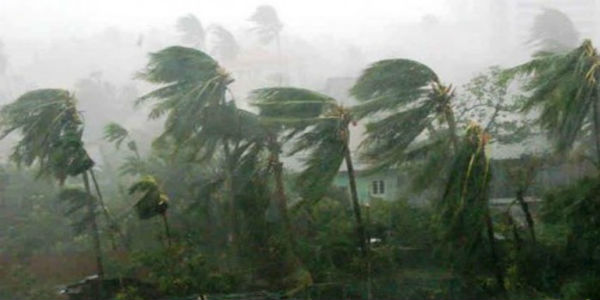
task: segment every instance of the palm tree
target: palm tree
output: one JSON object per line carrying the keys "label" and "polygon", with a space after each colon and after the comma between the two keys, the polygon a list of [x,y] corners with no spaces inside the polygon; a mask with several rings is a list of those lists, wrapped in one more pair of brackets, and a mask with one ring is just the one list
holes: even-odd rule
{"label": "palm tree", "polygon": [[[407,156],[405,150],[427,130],[430,137],[441,136],[449,139],[451,149],[456,150],[458,143],[456,119],[451,105],[454,94],[452,87],[442,84],[436,74],[428,67],[418,62],[405,59],[392,59],[376,62],[365,70],[351,90],[351,94],[362,103],[353,108],[355,117],[359,119],[377,116],[377,120],[370,119],[366,126],[366,138],[361,145],[363,158],[367,160],[375,169],[394,167],[404,162]],[[447,129],[435,128],[436,120],[441,120],[447,124]]]}
{"label": "palm tree", "polygon": [[[323,113],[324,98],[317,94],[307,94],[305,90],[290,88],[265,88],[252,91],[250,98],[251,104],[259,108],[259,117],[265,121],[264,125],[266,137],[265,141],[270,154],[269,161],[272,168],[276,190],[279,213],[290,231],[291,226],[287,214],[287,199],[283,182],[283,164],[280,159],[283,145],[311,124],[309,120],[319,117]],[[296,97],[299,97],[304,100],[295,102]]]}
{"label": "palm tree", "polygon": [[161,215],[164,227],[168,246],[171,247],[171,238],[167,216],[168,202],[169,200],[166,194],[162,191],[154,177],[148,175],[143,177],[138,181],[131,185],[129,189],[129,194],[134,195],[137,200],[134,206],[139,218],[143,220],[149,219],[157,215]]}
{"label": "palm tree", "polygon": [[527,43],[533,47],[538,54],[547,53],[566,52],[576,47],[580,43],[579,34],[573,23],[569,17],[559,10],[546,8],[540,14],[535,17],[533,26],[531,30],[530,37]]}
{"label": "palm tree", "polygon": [[200,22],[196,16],[192,14],[188,14],[188,15],[178,18],[176,26],[177,30],[181,33],[181,38],[183,43],[188,44],[197,49],[203,50],[205,46],[205,40],[206,34],[201,22]]}
{"label": "palm tree", "polygon": [[475,124],[471,124],[468,128],[463,142],[459,144],[456,154],[450,167],[450,172],[442,198],[435,205],[439,227],[440,237],[443,247],[442,253],[450,256],[450,260],[457,269],[467,278],[471,276],[476,264],[480,264],[479,254],[486,234],[490,249],[490,255],[499,288],[504,290],[504,279],[495,243],[494,230],[489,208],[489,195],[488,190],[490,179],[490,165],[485,153],[485,146],[489,138],[482,128]]}
{"label": "palm tree", "polygon": [[596,147],[596,163],[600,169],[600,93],[598,81],[600,80],[600,58],[597,51],[588,39],[578,47],[566,53],[547,53],[539,55],[529,62],[508,70],[507,74],[512,77],[519,74],[527,76],[523,89],[530,94],[524,103],[523,111],[527,112],[539,108],[540,113],[538,121],[541,127],[548,131],[548,136],[554,141],[556,149],[560,154],[570,150],[579,137],[583,136],[587,127],[591,127],[591,138]]}
{"label": "palm tree", "polygon": [[283,28],[283,24],[280,20],[276,11],[275,8],[269,5],[262,5],[257,7],[255,11],[249,19],[256,26],[251,29],[256,32],[261,42],[265,44],[275,41],[279,48],[279,34]]}
{"label": "palm tree", "polygon": [[308,153],[308,157],[305,162],[303,171],[299,175],[298,181],[304,201],[309,202],[316,201],[322,198],[327,191],[340,168],[341,164],[345,161],[348,175],[354,213],[361,250],[365,256],[367,251],[365,228],[362,219],[356,186],[355,174],[349,144],[350,134],[349,125],[352,121],[352,116],[350,110],[336,103],[335,99],[325,95],[305,89],[293,88],[269,88],[254,91],[255,104],[261,108],[261,114],[266,122],[280,125],[287,133],[284,138],[296,138],[289,154]]}
{"label": "palm tree", "polygon": [[235,59],[239,53],[240,47],[234,35],[227,29],[220,25],[212,24],[208,29],[213,37],[210,53],[216,56],[225,61],[231,61]]}
{"label": "palm tree", "polygon": [[76,106],[76,99],[67,91],[59,89],[40,89],[25,93],[12,103],[5,106],[0,110],[0,127],[2,131],[0,138],[3,138],[15,131],[19,131],[22,137],[14,148],[10,158],[18,165],[32,166],[36,162],[39,166],[38,176],[51,176],[58,180],[61,187],[68,176],[82,176],[86,192],[91,196],[83,199],[88,209],[89,219],[96,255],[98,276],[102,279],[104,274],[99,233],[95,215],[96,203],[93,199],[89,182],[88,173],[94,164],[84,148],[82,139],[83,129],[83,124]]}
{"label": "palm tree", "polygon": [[[275,42],[279,63],[281,66],[282,62],[281,42],[280,33],[283,28],[283,24],[280,20],[276,11],[275,8],[269,5],[262,5],[257,7],[255,11],[249,20],[256,25],[251,30],[256,32],[261,43],[266,44],[273,42]],[[281,86],[282,74],[279,75],[279,83]]]}
{"label": "palm tree", "polygon": [[156,102],[150,113],[150,118],[158,118],[166,114],[164,131],[155,143],[166,142],[173,143],[175,152],[185,149],[192,149],[190,160],[203,161],[214,157],[214,153],[219,150],[223,153],[224,175],[223,183],[226,201],[229,205],[231,221],[229,240],[233,242],[239,229],[235,204],[234,174],[240,158],[260,139],[260,125],[255,115],[237,108],[232,98],[227,96],[228,87],[233,81],[230,75],[210,56],[196,49],[174,46],[152,54],[148,66],[139,76],[149,82],[163,86],[139,98],[138,104],[155,98]]}

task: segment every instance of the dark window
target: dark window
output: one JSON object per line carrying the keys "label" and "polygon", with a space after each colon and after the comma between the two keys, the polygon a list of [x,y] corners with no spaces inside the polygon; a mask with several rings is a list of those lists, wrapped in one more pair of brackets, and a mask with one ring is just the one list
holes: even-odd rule
{"label": "dark window", "polygon": [[376,180],[372,182],[372,194],[374,195],[378,195],[385,194],[385,185],[383,180]]}

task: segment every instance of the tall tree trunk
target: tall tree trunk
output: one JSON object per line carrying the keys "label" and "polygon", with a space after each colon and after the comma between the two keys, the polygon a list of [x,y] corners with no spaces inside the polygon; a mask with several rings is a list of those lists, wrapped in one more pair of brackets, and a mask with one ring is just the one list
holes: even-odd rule
{"label": "tall tree trunk", "polygon": [[292,230],[287,210],[287,197],[285,193],[285,189],[283,179],[283,163],[280,161],[278,153],[272,153],[273,167],[273,174],[275,181],[275,186],[277,206],[279,214],[283,222],[284,227],[285,225],[286,234],[292,243],[294,243],[292,236]]}
{"label": "tall tree trunk", "polygon": [[103,289],[104,269],[103,264],[101,247],[100,238],[99,232],[96,220],[95,211],[96,203],[92,200],[94,199],[91,192],[87,171],[82,173],[84,186],[86,191],[90,197],[88,203],[88,213],[90,214],[91,230],[92,237],[94,245],[94,249],[96,257],[96,262],[97,274],[99,279],[98,292],[96,296],[96,300],[101,300],[103,295]]}
{"label": "tall tree trunk", "polygon": [[103,199],[103,197],[96,178],[95,173],[91,168],[89,171],[96,193],[98,197],[98,202],[99,202],[104,215],[111,230],[111,236],[110,236],[112,244],[113,249],[116,250],[117,246],[114,239],[114,234],[118,235],[120,239],[123,243],[127,250],[128,249],[128,245],[119,225],[114,219],[110,213]]}
{"label": "tall tree trunk", "polygon": [[170,230],[167,217],[167,213],[166,211],[161,214],[165,231],[166,238],[167,240],[167,244],[170,249],[171,246],[171,237]]}
{"label": "tall tree trunk", "polygon": [[368,249],[367,249],[365,228],[362,220],[361,213],[356,184],[355,175],[350,150],[347,143],[344,150],[345,159],[349,182],[354,215],[355,217],[357,229],[357,234],[359,239],[359,243],[363,256],[366,257]]}
{"label": "tall tree trunk", "polygon": [[457,127],[455,119],[454,113],[450,107],[448,107],[447,109],[446,107],[444,114],[445,114],[445,118],[449,127],[451,140],[454,149],[452,149],[456,152],[458,148],[458,142],[459,144],[457,133]]}
{"label": "tall tree trunk", "polygon": [[503,291],[505,290],[504,277],[500,263],[495,242],[493,225],[488,205],[486,201],[486,217],[485,215],[487,231],[488,238],[490,245],[491,257],[498,286]]}
{"label": "tall tree trunk", "polygon": [[596,148],[597,155],[596,160],[596,166],[599,170],[600,168],[600,101],[595,99],[593,107],[593,112],[594,118],[593,116],[594,130],[594,136]]}
{"label": "tall tree trunk", "polygon": [[235,193],[233,183],[233,169],[232,156],[228,141],[224,141],[225,163],[225,175],[224,188],[225,192],[226,202],[229,206],[229,217],[230,219],[228,241],[233,246],[237,239],[238,227],[239,227],[238,223],[237,212],[235,201]]}
{"label": "tall tree trunk", "polygon": [[536,243],[536,239],[534,225],[534,221],[533,219],[527,203],[526,202],[524,198],[525,190],[521,188],[517,191],[517,201],[518,201],[523,212],[525,214],[526,220],[530,234],[530,236],[533,242]]}

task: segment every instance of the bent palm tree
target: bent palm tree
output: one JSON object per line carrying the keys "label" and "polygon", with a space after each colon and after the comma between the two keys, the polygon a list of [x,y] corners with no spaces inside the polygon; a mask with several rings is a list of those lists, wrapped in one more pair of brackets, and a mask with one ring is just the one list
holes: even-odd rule
{"label": "bent palm tree", "polygon": [[129,189],[129,194],[134,195],[137,200],[134,206],[139,218],[143,220],[149,219],[160,214],[163,221],[168,246],[171,247],[171,238],[167,216],[168,202],[169,200],[166,194],[161,190],[154,177],[150,176],[145,176],[133,184]]}
{"label": "bent palm tree", "polygon": [[194,14],[188,14],[190,15],[183,16],[178,19],[176,25],[177,30],[181,33],[181,38],[183,42],[190,45],[195,48],[200,49],[204,49],[205,45],[205,38],[206,34],[201,22],[197,18]]}
{"label": "bent palm tree", "polygon": [[536,56],[545,53],[555,53],[568,51],[576,47],[579,42],[579,34],[570,18],[561,11],[554,9],[544,9],[544,11],[535,17],[533,26],[531,30],[530,38],[527,43],[536,49]]}
{"label": "bent palm tree", "polygon": [[67,91],[59,89],[40,89],[25,93],[14,102],[3,107],[0,113],[0,127],[2,131],[0,139],[17,130],[22,136],[10,157],[18,165],[30,166],[37,162],[39,166],[38,176],[51,176],[58,180],[59,184],[62,186],[67,177],[81,175],[87,192],[91,196],[81,200],[87,205],[96,256],[98,275],[102,278],[104,274],[102,260],[99,233],[95,216],[96,203],[92,196],[87,172],[93,167],[94,163],[84,149],[82,140],[83,124],[76,107],[76,99]]}
{"label": "bent palm tree", "polygon": [[457,133],[457,127],[451,102],[454,96],[452,87],[443,85],[433,70],[418,62],[405,59],[380,60],[365,70],[351,90],[351,94],[362,103],[352,109],[358,119],[377,116],[378,121],[370,120],[366,125],[366,138],[361,145],[363,158],[370,162],[374,169],[398,166],[406,159],[405,150],[427,129],[432,137],[437,135],[439,130],[434,127],[435,121],[439,119],[443,120],[447,125],[444,136],[449,138],[452,149],[456,150],[458,142]]}
{"label": "bent palm tree", "polygon": [[441,199],[435,206],[437,213],[436,217],[439,221],[440,238],[444,247],[443,253],[450,256],[450,260],[455,268],[468,278],[474,276],[473,272],[481,262],[477,255],[482,253],[482,246],[486,234],[490,249],[490,254],[498,285],[500,289],[504,289],[504,278],[499,262],[498,253],[496,248],[493,225],[489,209],[489,195],[488,190],[490,179],[490,171],[489,162],[485,153],[485,148],[488,138],[482,128],[475,124],[471,124],[468,128],[463,142],[459,146],[450,168],[450,175],[446,184],[444,193]]}
{"label": "bent palm tree", "polygon": [[[281,66],[282,62],[281,42],[280,33],[283,28],[283,24],[280,20],[276,11],[275,8],[269,5],[262,5],[257,7],[255,13],[248,19],[256,25],[251,30],[256,32],[261,43],[266,44],[275,41],[278,59]],[[282,75],[283,70],[279,69],[279,85],[281,85],[283,74]]]}
{"label": "bent palm tree", "polygon": [[212,46],[210,50],[210,53],[216,56],[225,61],[231,61],[235,59],[239,53],[240,47],[234,35],[228,30],[223,26],[214,24],[214,25],[209,26],[208,30],[213,36],[212,42]]}
{"label": "bent palm tree", "polygon": [[589,40],[585,40],[581,46],[566,53],[540,55],[529,62],[507,71],[510,76],[520,74],[528,76],[526,84],[522,88],[531,94],[526,100],[522,110],[528,112],[535,108],[540,108],[540,115],[538,121],[542,128],[548,131],[549,138],[554,141],[556,149],[560,154],[570,150],[578,138],[584,135],[586,126],[591,125],[591,135],[596,147],[596,164],[600,168],[600,76],[600,58],[597,51]]}
{"label": "bent palm tree", "polygon": [[174,46],[150,55],[150,61],[145,70],[138,75],[148,82],[163,86],[139,98],[138,103],[152,99],[157,100],[150,113],[150,118],[156,118],[166,115],[164,131],[155,143],[168,141],[175,145],[175,152],[184,149],[193,149],[192,159],[201,161],[212,157],[216,150],[220,150],[224,155],[224,181],[225,197],[231,211],[230,241],[234,242],[238,226],[236,215],[233,181],[234,172],[240,157],[258,139],[254,138],[257,131],[255,125],[259,125],[249,113],[236,108],[233,99],[227,97],[228,86],[234,81],[229,74],[210,56],[196,49]]}
{"label": "bent palm tree", "polygon": [[348,174],[353,207],[360,247],[365,255],[367,251],[365,230],[361,215],[351,154],[349,147],[349,140],[350,136],[349,125],[353,120],[349,110],[337,104],[335,99],[328,96],[305,89],[293,88],[269,88],[258,90],[254,92],[255,105],[259,106],[264,120],[273,124],[277,124],[288,133],[283,136],[287,139],[295,138],[290,154],[292,155],[303,152],[308,152],[308,157],[304,163],[304,167],[298,179],[303,199],[309,202],[316,201],[323,197],[340,168],[341,164],[345,161]]}

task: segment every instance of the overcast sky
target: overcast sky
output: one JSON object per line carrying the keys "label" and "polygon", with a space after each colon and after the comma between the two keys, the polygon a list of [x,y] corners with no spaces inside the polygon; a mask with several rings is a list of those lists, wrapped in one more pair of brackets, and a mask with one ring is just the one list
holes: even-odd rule
{"label": "overcast sky", "polygon": [[288,30],[294,33],[307,35],[332,34],[350,38],[372,31],[383,25],[405,21],[416,21],[426,14],[444,15],[446,11],[445,0],[252,0],[69,0],[0,0],[0,37],[48,38],[77,36],[94,32],[109,26],[113,26],[125,30],[145,30],[153,27],[162,28],[172,25],[176,17],[189,13],[194,13],[205,23],[218,22],[232,26],[242,25],[258,4],[272,4],[278,11]]}

